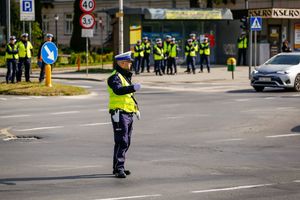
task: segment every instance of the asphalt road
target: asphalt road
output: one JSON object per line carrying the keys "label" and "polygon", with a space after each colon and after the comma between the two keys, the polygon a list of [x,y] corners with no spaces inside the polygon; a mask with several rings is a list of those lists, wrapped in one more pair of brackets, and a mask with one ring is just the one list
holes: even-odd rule
{"label": "asphalt road", "polygon": [[[92,95],[77,97],[32,97],[0,96],[0,200],[120,200],[124,199],[191,200],[271,200],[300,200],[300,120],[299,93],[287,92],[280,90],[268,90],[263,93],[256,93],[247,85],[209,83],[205,84],[175,83],[168,85],[144,85],[143,89],[136,94],[142,113],[142,121],[135,120],[132,145],[127,155],[127,167],[133,173],[125,179],[117,179],[112,176],[112,154],[113,144],[112,129],[107,108],[107,96],[105,83],[82,81],[61,81],[65,83],[86,87],[92,91]],[[13,136],[36,136],[41,139],[8,139],[9,134]]]}

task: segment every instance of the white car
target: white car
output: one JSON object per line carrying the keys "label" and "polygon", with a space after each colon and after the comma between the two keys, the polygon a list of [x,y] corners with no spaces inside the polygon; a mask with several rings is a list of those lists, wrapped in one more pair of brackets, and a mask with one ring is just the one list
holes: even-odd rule
{"label": "white car", "polygon": [[252,72],[251,77],[251,84],[256,91],[259,92],[263,91],[265,87],[272,87],[285,88],[287,89],[292,88],[296,91],[300,92],[300,53],[280,53],[273,57],[263,64],[259,66]]}

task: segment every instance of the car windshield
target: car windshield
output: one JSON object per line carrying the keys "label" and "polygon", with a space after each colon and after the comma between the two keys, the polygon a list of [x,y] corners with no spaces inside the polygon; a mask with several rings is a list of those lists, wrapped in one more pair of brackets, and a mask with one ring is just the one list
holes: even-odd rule
{"label": "car windshield", "polygon": [[265,64],[270,64],[277,65],[281,64],[282,65],[295,65],[299,64],[300,60],[300,55],[279,55],[275,57]]}

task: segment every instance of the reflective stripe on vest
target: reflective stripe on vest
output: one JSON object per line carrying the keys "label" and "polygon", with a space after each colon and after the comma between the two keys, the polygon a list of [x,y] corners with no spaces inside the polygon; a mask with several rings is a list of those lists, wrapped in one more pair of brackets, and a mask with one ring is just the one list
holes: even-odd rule
{"label": "reflective stripe on vest", "polygon": [[[190,52],[189,52],[185,52],[185,55],[188,56],[195,57],[196,56],[196,52],[194,47],[193,46],[194,50]],[[187,44],[186,49],[188,51],[190,50],[190,46],[188,45]]]}
{"label": "reflective stripe on vest", "polygon": [[246,37],[244,38],[238,42],[238,47],[239,49],[246,48],[247,48],[247,38]]}
{"label": "reflective stripe on vest", "polygon": [[[6,59],[18,59],[19,58],[18,53],[16,54],[8,54],[6,51],[5,58]],[[14,49],[13,50],[12,48],[8,43],[7,46],[8,47],[10,51],[15,50],[13,51],[17,50],[17,45],[14,45]]]}
{"label": "reflective stripe on vest", "polygon": [[177,57],[177,45],[176,44],[172,45],[173,44],[169,45],[168,50],[169,56],[173,58]]}
{"label": "reflective stripe on vest", "polygon": [[31,50],[33,47],[30,41],[27,41],[27,45],[26,49],[25,46],[23,42],[21,41],[20,40],[17,44],[19,51],[19,57],[21,58],[25,58],[27,54],[28,59],[29,58],[31,58]]}
{"label": "reflective stripe on vest", "polygon": [[154,50],[157,50],[155,51],[161,55],[156,55],[158,54],[154,53],[154,60],[163,60],[164,59],[164,55],[163,52],[164,54],[163,48],[159,48],[156,44],[154,47]]}
{"label": "reflective stripe on vest", "polygon": [[134,48],[134,57],[139,57],[137,56],[143,57],[144,56],[144,52],[143,51],[139,51],[143,48],[142,45],[138,46],[137,44]]}
{"label": "reflective stripe on vest", "polygon": [[[126,112],[131,113],[136,113],[137,111],[137,106],[135,102],[132,97],[133,95],[133,93],[122,95],[116,95],[110,87],[108,85],[109,101],[109,110],[113,110],[120,109]],[[117,74],[121,81],[122,86],[130,86],[130,85],[124,77],[119,73],[118,73],[115,69],[111,75],[112,76],[116,74]]]}
{"label": "reflective stripe on vest", "polygon": [[202,43],[200,46],[200,53],[199,51],[200,55],[204,54],[205,55],[210,55],[210,52],[209,43],[204,44],[206,43]]}

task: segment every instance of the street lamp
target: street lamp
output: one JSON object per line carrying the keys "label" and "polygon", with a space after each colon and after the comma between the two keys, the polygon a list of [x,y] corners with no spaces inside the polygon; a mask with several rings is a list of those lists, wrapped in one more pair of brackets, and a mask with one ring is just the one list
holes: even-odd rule
{"label": "street lamp", "polygon": [[55,20],[55,30],[56,44],[58,47],[58,29],[57,25],[59,18],[60,17],[56,14],[54,18]]}

